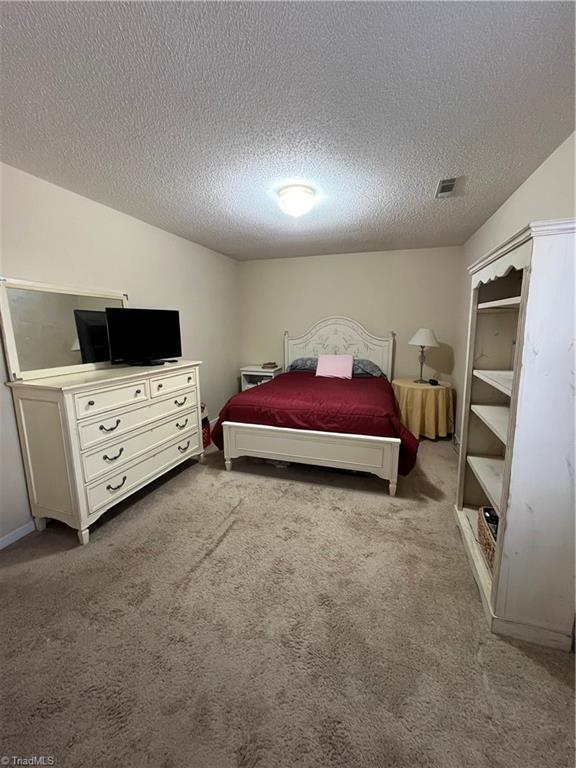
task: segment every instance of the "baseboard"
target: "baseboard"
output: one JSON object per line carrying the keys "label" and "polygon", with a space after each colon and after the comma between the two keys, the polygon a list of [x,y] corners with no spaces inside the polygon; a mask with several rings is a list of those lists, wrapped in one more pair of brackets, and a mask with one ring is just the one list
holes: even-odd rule
{"label": "baseboard", "polygon": [[0,550],[9,546],[21,538],[27,535],[35,530],[34,522],[31,520],[13,531],[0,538]]}
{"label": "baseboard", "polygon": [[557,630],[533,625],[524,624],[506,619],[493,615],[491,626],[491,631],[498,635],[510,637],[532,643],[565,651],[570,651],[572,647],[572,636]]}

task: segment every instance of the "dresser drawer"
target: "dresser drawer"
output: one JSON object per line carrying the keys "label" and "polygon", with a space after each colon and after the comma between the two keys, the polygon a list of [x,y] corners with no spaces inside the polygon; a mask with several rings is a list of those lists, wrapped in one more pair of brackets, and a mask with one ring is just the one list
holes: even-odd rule
{"label": "dresser drawer", "polygon": [[109,473],[117,468],[146,453],[170,439],[175,439],[180,436],[188,438],[191,434],[198,431],[197,410],[185,412],[180,416],[163,423],[154,425],[143,431],[131,434],[122,439],[109,443],[97,450],[82,455],[82,460],[84,479],[88,483],[100,476]]}
{"label": "dresser drawer", "polygon": [[79,394],[74,397],[76,414],[78,419],[82,419],[102,412],[111,410],[142,401],[148,400],[148,383],[144,380],[132,384],[114,388],[94,391],[90,394]]}
{"label": "dresser drawer", "polygon": [[86,450],[99,444],[113,440],[127,432],[166,416],[186,411],[198,405],[197,390],[193,388],[163,400],[149,401],[146,405],[115,412],[111,415],[107,414],[99,419],[91,422],[81,422],[78,427],[81,450]]}
{"label": "dresser drawer", "polygon": [[196,386],[196,377],[195,370],[189,370],[184,372],[152,378],[150,382],[151,396],[156,397],[162,396],[168,393],[177,391],[192,386]]}
{"label": "dresser drawer", "polygon": [[183,459],[199,452],[200,440],[199,431],[181,439],[145,457],[140,462],[87,487],[87,499],[90,514],[106,505],[111,505],[125,496],[130,491],[158,476],[165,469]]}

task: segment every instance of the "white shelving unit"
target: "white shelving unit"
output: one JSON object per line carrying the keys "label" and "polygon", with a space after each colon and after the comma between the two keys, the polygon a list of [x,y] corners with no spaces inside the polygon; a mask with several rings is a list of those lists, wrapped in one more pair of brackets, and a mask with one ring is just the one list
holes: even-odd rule
{"label": "white shelving unit", "polygon": [[[533,223],[469,268],[471,287],[468,345],[462,419],[456,519],[490,628],[495,632],[567,650],[572,647],[574,619],[574,485],[569,468],[574,466],[574,416],[572,347],[576,221]],[[500,519],[492,568],[486,562],[478,536],[478,510],[485,505],[494,508]]]}

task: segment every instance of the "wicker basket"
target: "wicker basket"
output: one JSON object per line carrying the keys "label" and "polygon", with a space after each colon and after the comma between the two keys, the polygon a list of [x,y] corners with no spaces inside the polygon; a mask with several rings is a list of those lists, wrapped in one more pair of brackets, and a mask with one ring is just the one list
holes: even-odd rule
{"label": "wicker basket", "polygon": [[484,517],[482,506],[478,512],[478,540],[485,560],[491,572],[493,569],[496,541]]}

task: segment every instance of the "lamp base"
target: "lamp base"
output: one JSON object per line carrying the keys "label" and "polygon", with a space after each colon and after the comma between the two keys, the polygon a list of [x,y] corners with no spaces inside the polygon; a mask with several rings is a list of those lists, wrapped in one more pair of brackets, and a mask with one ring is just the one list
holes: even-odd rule
{"label": "lamp base", "polygon": [[420,346],[419,360],[420,366],[420,375],[419,379],[414,380],[414,383],[428,383],[422,378],[423,374],[423,366],[425,362],[425,347],[421,345]]}

